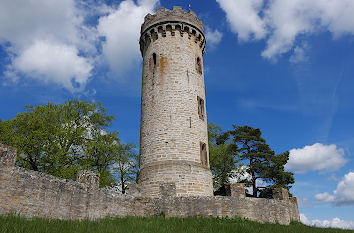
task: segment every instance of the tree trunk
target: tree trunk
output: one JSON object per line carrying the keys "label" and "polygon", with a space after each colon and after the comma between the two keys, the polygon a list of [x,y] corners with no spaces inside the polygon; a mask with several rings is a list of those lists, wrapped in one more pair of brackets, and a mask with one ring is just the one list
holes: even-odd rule
{"label": "tree trunk", "polygon": [[28,161],[32,168],[32,170],[37,171],[38,171],[38,169],[37,165],[33,159],[32,156],[28,155],[27,154]]}
{"label": "tree trunk", "polygon": [[121,184],[122,194],[125,194],[125,187],[124,180],[122,174],[121,175]]}
{"label": "tree trunk", "polygon": [[257,193],[256,180],[255,174],[253,168],[253,159],[251,155],[250,158],[250,168],[252,179],[253,196],[253,197],[257,197]]}

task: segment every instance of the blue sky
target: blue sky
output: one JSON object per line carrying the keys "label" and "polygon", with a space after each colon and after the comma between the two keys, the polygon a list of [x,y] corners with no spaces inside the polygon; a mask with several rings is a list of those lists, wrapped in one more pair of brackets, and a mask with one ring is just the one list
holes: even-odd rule
{"label": "blue sky", "polygon": [[119,130],[122,141],[139,143],[141,70],[141,57],[138,44],[140,28],[144,16],[162,6],[172,10],[172,5],[180,5],[187,11],[188,3],[203,21],[206,30],[207,46],[204,58],[208,121],[216,123],[226,130],[231,128],[232,124],[253,126],[261,129],[264,137],[276,152],[290,151],[290,158],[287,168],[295,173],[296,182],[291,191],[298,198],[303,222],[323,226],[333,226],[354,228],[354,164],[353,160],[354,144],[354,78],[354,2],[350,0],[335,1],[313,0],[171,0],[107,1],[53,0],[19,1],[5,0],[0,2],[0,117],[4,120],[12,118],[28,104],[62,103],[66,100],[76,98],[103,102],[109,113],[117,116],[112,128]]}

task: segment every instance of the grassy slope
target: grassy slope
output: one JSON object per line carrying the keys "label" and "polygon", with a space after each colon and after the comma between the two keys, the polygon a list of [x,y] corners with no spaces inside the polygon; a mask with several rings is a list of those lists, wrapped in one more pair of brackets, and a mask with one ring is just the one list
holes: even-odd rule
{"label": "grassy slope", "polygon": [[354,231],[346,230],[317,228],[306,226],[300,223],[293,223],[289,226],[285,226],[277,224],[262,224],[242,219],[194,218],[172,218],[164,219],[163,217],[149,218],[133,218],[135,217],[121,218],[103,219],[95,221],[84,220],[84,221],[51,220],[39,219],[34,219],[30,220],[14,216],[0,217],[0,233],[67,233],[71,232],[80,233],[103,233],[124,232],[141,233],[148,232],[156,233],[181,232],[200,233],[231,232],[254,233],[258,232],[281,233],[314,233],[318,232],[325,233],[343,233],[347,232],[354,233]]}

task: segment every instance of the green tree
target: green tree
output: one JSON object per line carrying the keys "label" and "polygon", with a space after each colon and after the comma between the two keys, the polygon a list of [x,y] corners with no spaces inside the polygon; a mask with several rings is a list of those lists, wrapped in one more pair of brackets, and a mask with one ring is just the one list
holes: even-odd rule
{"label": "green tree", "polygon": [[[92,103],[86,101],[72,100],[61,104],[47,103],[49,104],[35,106],[31,105],[25,106],[25,112],[17,114],[15,118],[1,122],[0,125],[0,142],[6,144],[14,146],[18,148],[18,165],[30,169],[43,172],[67,179],[74,179],[78,170],[85,168],[97,171],[101,173],[102,177],[108,177],[110,156],[113,156],[111,147],[115,145],[114,141],[117,141],[117,133],[110,133],[104,135],[115,116],[107,115],[105,109],[100,102]],[[111,136],[110,141],[104,141]],[[98,149],[102,153],[96,153]]]}
{"label": "green tree", "polygon": [[214,124],[213,122],[208,125],[208,136],[209,152],[210,168],[212,172],[213,176],[213,185],[215,190],[226,190],[234,173],[232,172],[235,170],[237,162],[235,150],[233,144],[226,140],[223,140],[223,134],[221,127]]}
{"label": "green tree", "polygon": [[[261,130],[257,128],[253,128],[249,126],[239,126],[233,125],[234,129],[227,132],[223,135],[223,140],[231,138],[232,142],[240,160],[248,167],[247,172],[250,174],[251,178],[248,185],[252,187],[254,197],[257,197],[258,192],[264,189],[268,190],[273,186],[290,188],[289,184],[294,183],[293,173],[287,172],[284,171],[284,167],[289,157],[289,153],[286,152],[279,155],[275,155],[274,151],[270,149],[264,138],[261,137]],[[259,179],[268,185],[261,187],[257,187],[257,181]]]}
{"label": "green tree", "polygon": [[127,188],[127,184],[135,182],[137,173],[138,165],[138,155],[135,151],[136,146],[131,143],[127,143],[129,144],[124,144],[120,145],[120,149],[116,151],[114,162],[113,171],[114,169],[116,176],[117,174],[118,184],[120,185],[120,189],[123,194],[125,193]]}
{"label": "green tree", "polygon": [[117,151],[121,150],[120,140],[118,137],[118,131],[109,132],[98,130],[90,130],[90,136],[88,140],[85,145],[85,159],[81,162],[84,169],[90,169],[95,171],[100,174],[100,187],[111,186],[115,183],[115,179],[111,171],[111,167],[115,162],[115,156]]}
{"label": "green tree", "polygon": [[272,156],[270,166],[265,168],[263,173],[265,177],[269,180],[271,185],[269,185],[261,190],[259,196],[262,197],[268,198],[272,196],[272,188],[280,187],[285,188],[289,190],[292,186],[292,185],[295,181],[293,175],[293,173],[285,171],[285,166],[289,158],[289,152],[287,151],[283,153],[280,153],[282,154]]}

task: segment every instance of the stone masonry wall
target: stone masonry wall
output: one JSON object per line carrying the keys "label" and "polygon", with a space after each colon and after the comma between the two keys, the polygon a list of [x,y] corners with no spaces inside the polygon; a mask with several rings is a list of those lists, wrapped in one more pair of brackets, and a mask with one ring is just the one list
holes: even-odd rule
{"label": "stone masonry wall", "polygon": [[[141,186],[143,194],[154,197],[158,197],[160,184],[166,182],[174,182],[176,186],[177,196],[212,196],[213,192],[211,172],[209,168],[207,125],[203,64],[203,54],[205,43],[201,21],[191,12],[183,12],[181,8],[175,7],[172,11],[168,11],[163,8],[158,9],[156,15],[148,15],[142,27],[140,43],[143,60],[142,91],[141,106],[140,159],[140,170],[138,182]],[[203,117],[199,117],[198,106],[198,98],[202,99]],[[201,146],[204,142],[206,150],[205,164],[201,158]],[[201,69],[198,69],[198,61]]]}
{"label": "stone masonry wall", "polygon": [[[235,184],[231,189],[231,197],[214,196],[206,197],[176,197],[176,187],[174,183],[160,184],[160,198],[145,197],[140,195],[125,195],[104,189],[98,189],[98,182],[92,182],[94,175],[89,172],[82,172],[80,178],[82,183],[62,179],[41,173],[13,166],[16,150],[0,144],[0,190],[0,215],[11,214],[18,214],[28,217],[40,217],[56,219],[94,219],[106,217],[140,216],[152,217],[163,214],[168,217],[181,217],[198,216],[209,217],[238,216],[261,222],[277,222],[288,225],[291,220],[299,221],[299,213],[296,198],[289,198],[285,189],[276,190],[276,199],[248,198],[244,194],[244,185]],[[90,182],[84,181],[85,176]]]}

